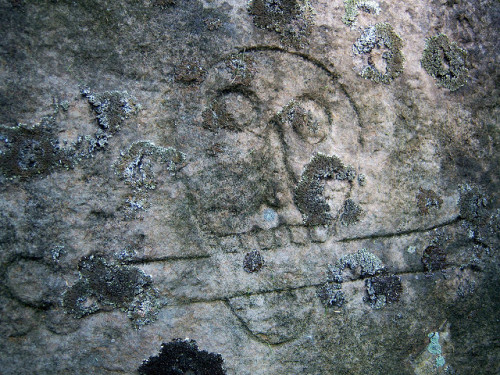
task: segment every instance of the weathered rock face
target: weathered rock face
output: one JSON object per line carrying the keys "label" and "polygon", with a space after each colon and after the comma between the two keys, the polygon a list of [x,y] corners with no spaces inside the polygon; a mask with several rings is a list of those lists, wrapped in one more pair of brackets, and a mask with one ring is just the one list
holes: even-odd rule
{"label": "weathered rock face", "polygon": [[48,1],[0,0],[0,279],[0,372],[7,374],[151,374],[492,374],[498,371],[499,203],[498,58],[497,27],[500,21],[499,1],[458,1],[196,0]]}

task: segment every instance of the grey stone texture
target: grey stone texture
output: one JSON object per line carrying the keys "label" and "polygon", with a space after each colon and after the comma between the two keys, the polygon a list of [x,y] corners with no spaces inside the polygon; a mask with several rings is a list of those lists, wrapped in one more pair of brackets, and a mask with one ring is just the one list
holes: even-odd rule
{"label": "grey stone texture", "polygon": [[135,374],[146,359],[157,356],[163,343],[176,342],[202,358],[222,358],[227,375],[335,374],[498,374],[500,360],[498,311],[500,207],[499,200],[499,45],[500,3],[496,0],[350,1],[334,0],[87,0],[0,0],[0,374]]}

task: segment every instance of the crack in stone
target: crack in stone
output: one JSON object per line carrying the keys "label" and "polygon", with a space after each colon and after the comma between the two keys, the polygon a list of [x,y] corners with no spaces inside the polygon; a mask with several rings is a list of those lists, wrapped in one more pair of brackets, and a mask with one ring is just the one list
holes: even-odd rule
{"label": "crack in stone", "polygon": [[[203,298],[183,299],[187,302],[183,302],[167,305],[165,306],[183,306],[198,303],[207,303],[228,301],[233,298],[242,297],[248,297],[256,295],[287,292],[311,288],[316,288],[322,286],[324,282],[317,283],[301,285],[283,288],[270,289],[251,292],[246,292],[236,293],[229,296],[213,298]],[[422,270],[400,270],[391,272],[389,273],[396,275],[420,275],[426,273]],[[343,281],[342,284],[348,284],[364,280],[373,276],[368,276],[366,277],[360,277]],[[451,265],[439,271],[445,271],[457,266],[455,265]]]}
{"label": "crack in stone", "polygon": [[294,287],[280,288],[267,290],[263,290],[252,292],[242,292],[233,294],[229,296],[220,297],[212,298],[195,298],[191,299],[183,298],[187,302],[182,302],[174,304],[166,305],[167,306],[183,306],[192,304],[197,303],[202,303],[223,302],[230,299],[240,297],[248,297],[256,295],[286,292],[304,289],[310,288],[317,287],[324,283],[319,283],[317,284],[300,285]]}
{"label": "crack in stone", "polygon": [[[230,303],[231,299],[239,297],[248,297],[265,294],[286,292],[312,288],[317,288],[323,285],[325,282],[302,285],[292,287],[271,289],[252,292],[248,292],[236,293],[229,296],[214,298],[195,298],[191,299],[185,298],[181,301],[174,303],[165,305],[159,310],[170,307],[180,307],[204,303],[208,304],[213,303],[222,303],[226,305],[231,313],[235,316],[249,336],[260,343],[264,344],[268,346],[276,347],[287,343],[291,340],[276,344],[270,343],[262,339],[253,333],[246,323],[242,320],[234,310]],[[424,270],[403,270],[390,273],[399,276],[425,274]],[[365,280],[370,277],[359,277],[355,279],[346,280],[341,284],[348,284]],[[104,309],[100,309],[92,315],[111,313],[114,311]],[[442,272],[454,267],[452,264],[448,267],[440,270]]]}
{"label": "crack in stone", "polygon": [[459,222],[463,220],[459,217],[454,218],[454,219],[425,228],[420,228],[410,229],[402,231],[390,233],[376,233],[363,236],[347,238],[339,239],[336,243],[342,243],[360,241],[365,240],[385,238],[390,238],[408,235],[418,233],[425,233],[437,229],[442,228],[459,223]]}
{"label": "crack in stone", "polygon": [[207,254],[205,255],[180,256],[170,256],[155,258],[150,258],[132,259],[123,261],[122,263],[127,264],[136,264],[134,265],[148,264],[162,262],[170,262],[188,260],[194,260],[207,259],[211,258],[211,255]]}
{"label": "crack in stone", "polygon": [[[334,243],[344,243],[368,240],[374,240],[384,238],[391,238],[409,235],[412,234],[429,232],[436,229],[442,228],[456,224],[464,220],[457,216],[456,218],[425,228],[420,228],[410,229],[398,232],[388,233],[375,233],[357,237],[343,238],[339,239]],[[139,265],[144,264],[148,264],[162,262],[173,262],[178,261],[208,259],[212,257],[211,253],[202,255],[182,256],[170,256],[155,258],[151,258],[131,259],[123,261],[124,264],[135,264]],[[301,225],[285,225],[273,229],[285,228],[288,229],[295,227],[300,228],[308,228]],[[244,233],[226,234],[223,236],[218,237],[220,238],[227,238],[232,236],[236,236],[249,233],[250,232]],[[276,250],[280,246],[274,247]]]}

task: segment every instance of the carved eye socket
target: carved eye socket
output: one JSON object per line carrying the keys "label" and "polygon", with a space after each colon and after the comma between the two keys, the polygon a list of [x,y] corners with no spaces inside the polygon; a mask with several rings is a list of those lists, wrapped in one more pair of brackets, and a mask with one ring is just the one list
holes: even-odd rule
{"label": "carved eye socket", "polygon": [[215,131],[219,129],[223,129],[235,131],[242,131],[246,129],[252,129],[256,127],[259,118],[257,105],[250,96],[245,93],[231,91],[224,93],[214,100],[206,110],[202,114],[204,127],[210,130]]}
{"label": "carved eye socket", "polygon": [[323,108],[319,104],[312,100],[298,100],[300,101],[291,100],[284,108],[281,112],[280,116],[282,123],[289,126],[304,140],[313,144],[321,142],[328,135],[329,127],[329,117]]}

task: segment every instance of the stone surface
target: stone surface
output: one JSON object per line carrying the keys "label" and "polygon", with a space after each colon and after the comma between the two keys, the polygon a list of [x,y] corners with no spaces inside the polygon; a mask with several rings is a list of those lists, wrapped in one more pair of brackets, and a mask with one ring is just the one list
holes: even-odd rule
{"label": "stone surface", "polygon": [[500,227],[498,46],[499,2],[492,0],[455,1],[229,0],[114,0],[71,1],[0,0],[0,367],[2,374],[138,374],[143,361],[157,356],[162,345],[179,339],[194,357],[217,359],[227,374],[493,374],[498,372],[499,244]]}

